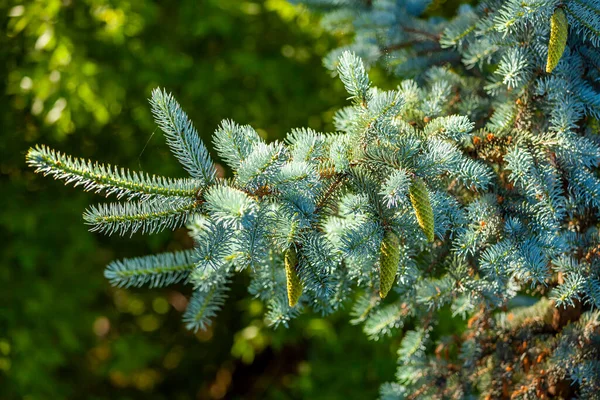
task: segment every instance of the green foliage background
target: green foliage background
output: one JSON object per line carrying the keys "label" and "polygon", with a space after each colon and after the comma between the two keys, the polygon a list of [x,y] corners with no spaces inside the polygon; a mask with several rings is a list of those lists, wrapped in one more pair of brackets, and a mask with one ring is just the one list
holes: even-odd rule
{"label": "green foliage background", "polygon": [[147,102],[151,89],[159,85],[173,92],[209,145],[212,132],[223,117],[254,126],[270,140],[280,137],[292,127],[307,126],[323,131],[330,129],[331,112],[345,101],[342,88],[321,66],[321,58],[337,40],[323,35],[313,17],[281,0],[258,2],[231,0],[186,0],[178,2],[141,0],[39,0],[0,5],[2,25],[0,36],[1,80],[0,194],[0,399],[51,399],[74,398],[97,399],[287,398],[375,398],[380,383],[393,378],[394,362],[390,355],[394,342],[369,343],[359,327],[351,326],[343,313],[326,320],[310,315],[293,322],[291,329],[273,331],[262,324],[262,306],[246,295],[243,282],[237,282],[232,297],[211,330],[195,335],[185,330],[180,320],[187,293],[172,289],[161,292],[112,289],[102,275],[104,265],[114,259],[192,246],[184,231],[147,237],[109,238],[87,232],[79,213],[97,197],[35,175],[25,165],[24,154],[33,143],[43,143],[70,154],[170,176],[183,176],[152,119]]}

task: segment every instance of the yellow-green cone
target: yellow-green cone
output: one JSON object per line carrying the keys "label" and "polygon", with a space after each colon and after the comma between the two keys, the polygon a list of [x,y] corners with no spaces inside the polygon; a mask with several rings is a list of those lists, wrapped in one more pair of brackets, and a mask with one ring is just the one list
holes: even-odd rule
{"label": "yellow-green cone", "polygon": [[551,18],[551,27],[550,38],[548,46],[548,53],[546,71],[548,73],[552,72],[559,62],[564,52],[566,46],[568,34],[568,21],[565,13],[562,8],[557,8]]}
{"label": "yellow-green cone", "polygon": [[418,223],[430,243],[434,241],[434,223],[433,212],[428,192],[425,184],[419,177],[414,177],[409,190],[409,196],[412,204],[415,211]]}
{"label": "yellow-green cone", "polygon": [[298,262],[297,258],[296,251],[292,246],[285,252],[284,259],[287,285],[288,303],[290,307],[294,307],[297,303],[302,293],[303,289],[302,283],[298,275],[297,268]]}
{"label": "yellow-green cone", "polygon": [[384,236],[380,249],[380,286],[379,293],[381,298],[385,298],[392,287],[396,276],[399,262],[399,238],[393,231],[387,231]]}

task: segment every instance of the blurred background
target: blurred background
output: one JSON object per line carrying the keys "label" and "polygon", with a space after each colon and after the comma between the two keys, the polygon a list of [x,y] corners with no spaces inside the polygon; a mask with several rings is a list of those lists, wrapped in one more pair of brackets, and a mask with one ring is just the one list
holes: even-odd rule
{"label": "blurred background", "polygon": [[85,207],[104,199],[35,174],[25,166],[25,151],[37,142],[77,156],[163,175],[184,176],[153,122],[147,100],[153,87],[161,86],[172,92],[195,123],[206,144],[222,118],[253,126],[268,140],[281,138],[293,127],[306,126],[323,131],[332,130],[331,114],[346,101],[342,86],[321,65],[321,57],[345,39],[328,36],[319,28],[317,17],[282,0],[251,1],[231,0],[32,0],[24,2],[1,2],[0,63],[1,88],[0,183],[0,399],[375,399],[379,384],[394,378],[393,341],[368,342],[360,327],[349,325],[346,311],[324,319],[311,313],[293,321],[289,329],[270,329],[263,324],[263,305],[246,295],[246,277],[237,276],[228,304],[207,332],[186,332],[180,317],[190,292],[183,287],[160,290],[111,288],[103,276],[103,268],[110,260],[190,247],[185,229],[152,236],[106,237],[88,232],[80,217]]}

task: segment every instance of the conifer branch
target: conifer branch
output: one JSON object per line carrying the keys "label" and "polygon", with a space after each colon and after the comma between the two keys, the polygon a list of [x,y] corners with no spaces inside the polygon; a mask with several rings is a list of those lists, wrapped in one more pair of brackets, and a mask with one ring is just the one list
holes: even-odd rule
{"label": "conifer branch", "polygon": [[182,198],[158,198],[150,201],[138,202],[100,204],[88,208],[84,214],[84,219],[91,227],[91,231],[109,234],[117,233],[121,235],[128,233],[132,235],[138,231],[145,233],[156,233],[166,229],[177,229],[185,224],[190,214],[197,210],[200,204],[197,200]]}
{"label": "conifer branch", "polygon": [[107,267],[104,274],[113,286],[124,287],[138,287],[148,284],[150,288],[157,287],[163,287],[183,281],[187,281],[189,274],[196,266],[196,254],[195,250],[186,250],[170,253],[164,253],[141,257],[132,258],[111,262]]}
{"label": "conifer branch", "polygon": [[114,194],[118,199],[125,197],[129,199],[136,198],[144,200],[154,196],[177,196],[194,198],[202,187],[201,182],[191,179],[175,179],[149,175],[141,172],[133,172],[115,167],[68,156],[41,145],[29,150],[26,158],[29,165],[45,175],[50,175],[57,179],[65,180],[67,184],[72,184],[76,187],[81,185],[85,191],[103,192],[107,196]]}
{"label": "conifer branch", "polygon": [[227,280],[219,284],[216,284],[204,291],[199,289],[194,292],[190,300],[187,308],[184,314],[183,319],[188,329],[193,331],[204,330],[212,324],[211,320],[223,306],[227,297],[228,287],[226,286]]}
{"label": "conifer branch", "polygon": [[167,142],[173,153],[191,176],[202,181],[204,185],[208,185],[214,182],[216,178],[216,170],[207,149],[201,140],[196,130],[186,114],[171,94],[158,88],[153,90],[150,102],[153,114],[157,123],[165,134]]}
{"label": "conifer branch", "polygon": [[[396,382],[382,386],[382,398],[490,397],[551,397],[549,387],[559,382],[581,398],[598,393],[599,313],[589,311],[600,304],[600,236],[597,229],[600,205],[599,146],[600,94],[597,87],[600,58],[600,0],[531,0],[487,0],[476,6],[463,5],[456,16],[431,18],[424,6],[429,0],[365,2],[331,0],[309,0],[321,10],[332,11],[325,20],[330,27],[343,26],[354,31],[353,42],[329,55],[324,64],[339,76],[352,102],[333,117],[337,133],[327,134],[304,128],[294,129],[283,142],[264,142],[253,128],[224,120],[213,136],[214,149],[234,173],[231,179],[217,180],[211,158],[193,126],[172,96],[161,90],[153,91],[152,109],[172,151],[194,179],[182,180],[151,177],[71,159],[43,148],[31,149],[27,161],[40,171],[83,187],[135,201],[91,207],[84,216],[94,230],[109,233],[152,232],[188,224],[196,250],[114,262],[105,273],[114,284],[125,286],[158,286],[179,282],[190,283],[195,290],[183,319],[190,329],[204,329],[223,304],[232,272],[251,275],[250,293],[265,302],[268,325],[286,324],[305,307],[326,314],[337,310],[358,291],[365,294],[354,304],[353,323],[363,323],[365,333],[374,340],[399,332],[410,316],[411,327],[400,344]],[[376,64],[400,82],[395,90],[383,90],[372,86],[367,70]],[[444,318],[464,327],[465,334],[437,335],[436,321]],[[530,303],[519,309],[512,305],[518,302]]]}

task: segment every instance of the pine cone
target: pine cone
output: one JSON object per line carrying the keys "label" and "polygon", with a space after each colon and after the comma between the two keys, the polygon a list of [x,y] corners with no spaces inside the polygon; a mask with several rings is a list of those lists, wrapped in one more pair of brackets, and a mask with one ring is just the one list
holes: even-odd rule
{"label": "pine cone", "polygon": [[296,251],[292,246],[285,252],[284,259],[286,275],[287,287],[288,303],[290,307],[294,307],[297,303],[303,291],[303,287],[297,271],[297,267],[298,263]]}
{"label": "pine cone", "polygon": [[557,8],[551,18],[551,27],[550,38],[548,46],[548,53],[546,70],[547,74],[552,72],[559,62],[564,52],[566,46],[568,34],[568,21],[565,13],[562,8]]}
{"label": "pine cone", "polygon": [[411,202],[415,211],[418,223],[430,243],[434,241],[434,223],[433,212],[427,189],[425,183],[420,178],[416,177],[413,180],[409,190],[409,194]]}
{"label": "pine cone", "polygon": [[380,251],[380,288],[379,293],[381,298],[385,298],[392,287],[395,279],[399,262],[399,238],[393,231],[387,231],[381,244]]}

